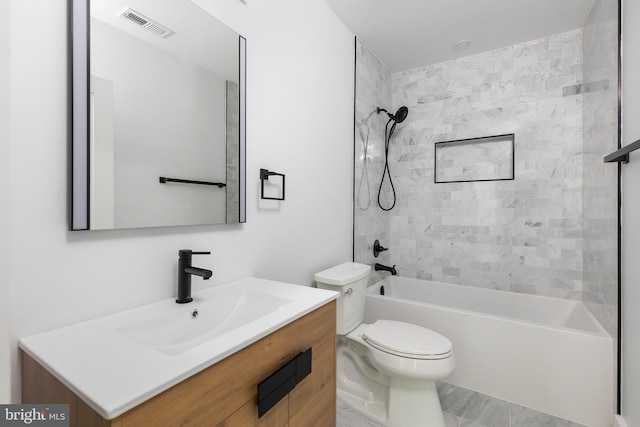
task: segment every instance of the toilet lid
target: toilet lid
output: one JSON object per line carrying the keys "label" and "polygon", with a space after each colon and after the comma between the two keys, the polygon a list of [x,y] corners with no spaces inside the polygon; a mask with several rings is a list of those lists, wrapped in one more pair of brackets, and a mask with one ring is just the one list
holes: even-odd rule
{"label": "toilet lid", "polygon": [[363,339],[373,347],[385,352],[403,357],[418,359],[442,359],[450,356],[452,352],[452,343],[445,337],[435,332],[423,327],[416,325],[397,321],[385,320],[378,320],[367,328],[363,335]]}

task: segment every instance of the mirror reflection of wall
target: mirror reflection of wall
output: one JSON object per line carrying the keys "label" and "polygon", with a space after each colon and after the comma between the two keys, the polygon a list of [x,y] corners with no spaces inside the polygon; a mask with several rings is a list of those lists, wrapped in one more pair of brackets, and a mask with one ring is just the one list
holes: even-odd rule
{"label": "mirror reflection of wall", "polygon": [[[157,2],[145,0],[121,1],[91,0],[90,39],[90,183],[90,229],[103,229],[238,222],[239,142],[239,47],[238,36],[188,0]],[[226,184],[222,187],[179,183],[160,184],[159,176]],[[159,24],[150,31],[139,24],[140,18]],[[135,23],[123,16],[122,12],[129,9],[135,13]],[[164,29],[168,35],[163,37],[156,34]]]}
{"label": "mirror reflection of wall", "polygon": [[240,223],[240,144],[240,137],[239,132],[241,124],[240,121],[240,89],[238,84],[231,81],[227,80],[226,89],[226,168],[227,172],[226,177],[226,223]]}

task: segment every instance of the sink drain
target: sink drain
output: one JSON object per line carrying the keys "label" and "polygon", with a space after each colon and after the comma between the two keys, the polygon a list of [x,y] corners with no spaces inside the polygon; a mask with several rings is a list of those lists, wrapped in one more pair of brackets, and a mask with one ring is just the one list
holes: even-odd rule
{"label": "sink drain", "polygon": [[199,313],[200,312],[196,309],[192,311],[191,315],[192,319],[196,319],[198,317]]}

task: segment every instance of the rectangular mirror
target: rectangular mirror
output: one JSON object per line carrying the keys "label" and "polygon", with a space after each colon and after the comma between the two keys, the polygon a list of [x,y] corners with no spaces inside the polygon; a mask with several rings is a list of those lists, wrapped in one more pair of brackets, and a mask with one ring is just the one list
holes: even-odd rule
{"label": "rectangular mirror", "polygon": [[246,40],[188,0],[161,2],[150,0],[72,0],[72,141],[71,230],[94,230],[245,222],[245,160],[246,156],[245,113]]}

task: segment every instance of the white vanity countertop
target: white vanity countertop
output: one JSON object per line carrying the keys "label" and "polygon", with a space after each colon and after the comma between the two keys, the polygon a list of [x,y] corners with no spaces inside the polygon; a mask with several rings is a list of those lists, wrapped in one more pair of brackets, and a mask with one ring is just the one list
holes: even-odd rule
{"label": "white vanity countertop", "polygon": [[[182,305],[176,304],[173,298],[22,338],[19,343],[20,348],[46,368],[57,378],[80,397],[105,419],[113,419],[152,397],[310,312],[337,298],[337,292],[255,278],[248,278],[215,286],[193,294],[194,302]],[[121,331],[134,324],[140,323],[182,306],[189,312],[228,289],[247,289],[293,300],[292,302],[240,327],[175,354],[168,354],[131,337]]]}

